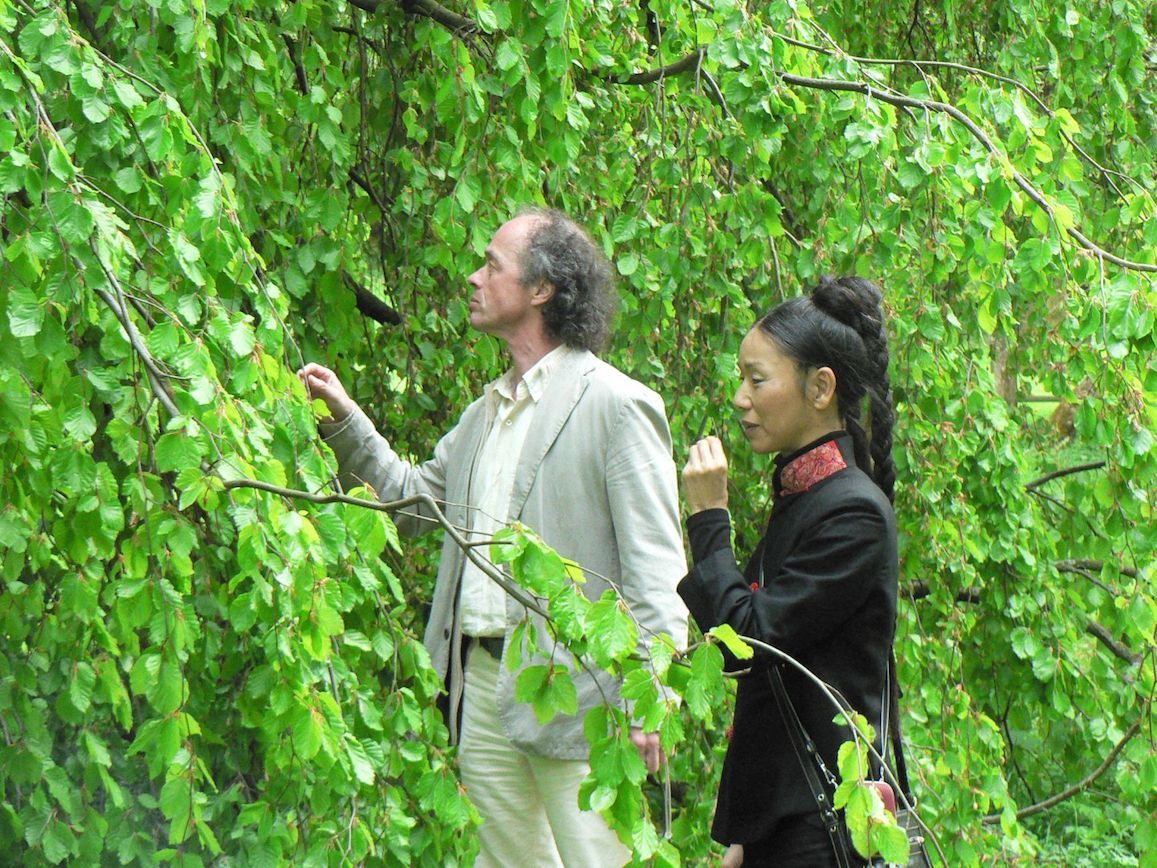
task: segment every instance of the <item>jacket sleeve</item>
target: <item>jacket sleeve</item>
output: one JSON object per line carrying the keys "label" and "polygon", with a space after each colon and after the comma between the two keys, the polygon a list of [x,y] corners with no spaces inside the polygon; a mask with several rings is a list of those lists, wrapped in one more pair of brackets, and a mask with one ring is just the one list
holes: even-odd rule
{"label": "jacket sleeve", "polygon": [[[319,426],[323,439],[332,449],[338,461],[340,483],[345,491],[360,486],[369,486],[381,502],[397,500],[420,494],[427,494],[439,502],[445,499],[447,462],[453,448],[458,426],[440,440],[431,459],[419,465],[411,465],[398,455],[360,408],[340,423],[323,423]],[[422,533],[439,527],[429,510],[417,505],[411,508],[395,512],[392,516],[400,532],[410,535]]]}
{"label": "jacket sleeve", "polygon": [[607,443],[606,485],[621,569],[622,593],[639,626],[639,652],[647,652],[654,634],[666,631],[680,649],[687,647],[687,611],[675,590],[678,579],[686,571],[670,432],[661,400],[650,392],[631,396],[621,407]]}
{"label": "jacket sleeve", "polygon": [[886,520],[869,503],[847,503],[820,514],[785,559],[775,575],[764,575],[763,587],[753,590],[744,578],[730,546],[714,550],[696,564],[679,585],[679,592],[702,630],[727,622],[739,633],[774,646],[794,656],[827,639],[862,606],[876,583],[876,578],[887,571]]}

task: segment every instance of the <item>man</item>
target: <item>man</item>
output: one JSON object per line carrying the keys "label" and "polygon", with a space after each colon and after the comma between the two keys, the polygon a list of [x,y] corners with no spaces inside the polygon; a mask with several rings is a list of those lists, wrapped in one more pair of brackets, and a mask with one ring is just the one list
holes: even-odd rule
{"label": "man", "polygon": [[[436,447],[432,460],[413,467],[395,454],[329,370],[312,363],[299,372],[311,395],[323,399],[333,419],[321,431],[337,456],[344,481],[369,483],[383,500],[426,492],[445,504],[449,520],[481,539],[516,519],[538,531],[547,543],[588,570],[584,592],[594,600],[612,585],[620,590],[640,625],[640,644],[657,632],[668,632],[681,647],[686,641],[686,610],[674,590],[685,569],[669,429],[660,397],[594,356],[606,337],[613,305],[611,266],[587,233],[559,211],[531,210],[502,225],[486,250],[484,264],[469,278],[471,326],[504,341],[511,356],[511,370],[489,385]],[[448,686],[451,738],[459,742],[461,777],[483,818],[478,866],[544,865],[604,867],[623,863],[631,855],[597,813],[578,810],[577,789],[590,768],[582,724],[586,710],[619,695],[608,677],[577,672],[578,713],[539,725],[530,706],[514,700],[515,676],[502,662],[506,642],[527,611],[445,540],[424,642]],[[632,730],[632,738],[651,772],[659,769],[658,735]],[[414,534],[431,528],[420,516],[395,516],[400,531]]]}

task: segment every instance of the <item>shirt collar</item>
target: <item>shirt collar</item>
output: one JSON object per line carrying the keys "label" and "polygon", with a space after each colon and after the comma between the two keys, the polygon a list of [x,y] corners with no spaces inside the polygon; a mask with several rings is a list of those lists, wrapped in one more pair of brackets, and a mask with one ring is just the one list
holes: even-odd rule
{"label": "shirt collar", "polygon": [[773,479],[773,488],[776,498],[804,492],[823,480],[854,464],[851,437],[844,431],[831,432],[801,448],[790,453],[782,454],[776,458]]}
{"label": "shirt collar", "polygon": [[[522,382],[531,399],[537,404],[547,387],[553,373],[564,358],[572,351],[567,345],[562,344],[549,352],[541,358],[523,375]],[[487,387],[487,391],[509,401],[515,401],[515,389],[514,372],[513,367]]]}

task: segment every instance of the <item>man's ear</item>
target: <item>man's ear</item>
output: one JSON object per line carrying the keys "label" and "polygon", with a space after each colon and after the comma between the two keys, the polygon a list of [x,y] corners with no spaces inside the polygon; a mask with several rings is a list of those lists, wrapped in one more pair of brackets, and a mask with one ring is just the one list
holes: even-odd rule
{"label": "man's ear", "polygon": [[830,367],[824,366],[810,370],[806,387],[806,398],[814,406],[816,410],[823,411],[832,406],[835,400],[836,386],[836,376]]}
{"label": "man's ear", "polygon": [[542,305],[548,302],[552,298],[555,293],[555,286],[547,281],[543,281],[533,288],[531,296],[531,301],[532,305]]}

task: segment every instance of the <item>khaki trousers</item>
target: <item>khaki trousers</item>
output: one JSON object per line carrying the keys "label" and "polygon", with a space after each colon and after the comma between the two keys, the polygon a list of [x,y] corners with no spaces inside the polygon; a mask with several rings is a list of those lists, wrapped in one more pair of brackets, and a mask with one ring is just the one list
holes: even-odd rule
{"label": "khaki trousers", "polygon": [[560,866],[567,868],[615,868],[630,860],[631,854],[598,813],[578,810],[577,793],[590,768],[586,760],[564,760],[527,755],[515,747],[504,735],[495,699],[500,662],[479,645],[472,644],[467,660],[459,763],[462,781],[483,819],[476,868],[534,868]]}

